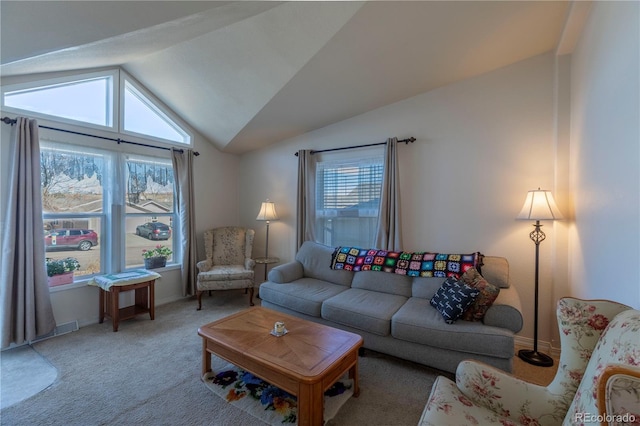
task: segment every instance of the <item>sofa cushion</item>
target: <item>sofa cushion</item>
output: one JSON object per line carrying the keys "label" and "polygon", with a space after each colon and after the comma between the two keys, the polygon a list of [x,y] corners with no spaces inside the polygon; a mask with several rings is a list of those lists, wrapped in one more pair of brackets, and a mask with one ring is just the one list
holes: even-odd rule
{"label": "sofa cushion", "polygon": [[484,325],[480,322],[459,321],[453,324],[447,324],[437,310],[431,306],[429,300],[412,297],[393,315],[391,323],[392,336],[399,339],[444,349],[501,358],[511,358],[514,354],[513,333],[506,329]]}
{"label": "sofa cushion", "polygon": [[379,335],[386,336],[390,334],[390,319],[407,300],[406,297],[355,288],[351,288],[328,299],[322,304],[322,318],[340,324]]}
{"label": "sofa cushion", "polygon": [[252,280],[254,277],[254,271],[245,269],[242,265],[215,265],[210,270],[199,272],[197,278],[198,282],[213,281],[217,281],[240,280],[245,279]]}
{"label": "sofa cushion", "polygon": [[481,321],[484,317],[486,313],[498,296],[500,291],[500,288],[493,285],[486,280],[484,278],[475,268],[471,268],[464,273],[461,277],[460,280],[471,287],[480,291],[480,294],[463,314],[461,319],[469,321]]}
{"label": "sofa cushion", "polygon": [[426,299],[430,299],[434,296],[436,292],[441,286],[444,281],[444,279],[440,277],[414,277],[412,283],[412,296]]}
{"label": "sofa cushion", "polygon": [[461,318],[466,309],[473,304],[476,299],[480,294],[480,290],[471,287],[453,277],[449,277],[444,282],[430,301],[431,305],[438,310],[446,322],[450,324],[454,323],[457,319]]}
{"label": "sofa cushion", "polygon": [[331,269],[331,259],[334,248],[329,247],[315,242],[305,241],[294,258],[303,265],[304,272],[303,276],[327,281],[344,286],[350,286],[354,275],[353,271],[337,270]]}
{"label": "sofa cushion", "polygon": [[292,283],[288,283],[282,284],[270,282],[266,282],[260,285],[259,290],[260,298],[267,300],[271,303],[277,305],[282,306],[288,309],[316,317],[320,317],[322,302],[326,299],[336,295],[348,289],[344,286],[335,284],[312,278],[302,278]]}
{"label": "sofa cushion", "polygon": [[482,267],[478,270],[486,280],[496,286],[503,288],[510,288],[509,279],[509,265],[507,259],[503,257],[491,256],[484,256]]}
{"label": "sofa cushion", "polygon": [[351,286],[353,288],[357,288],[391,294],[395,294],[406,297],[411,297],[412,293],[412,279],[406,276],[394,274],[383,273],[375,271],[362,271],[355,274]]}

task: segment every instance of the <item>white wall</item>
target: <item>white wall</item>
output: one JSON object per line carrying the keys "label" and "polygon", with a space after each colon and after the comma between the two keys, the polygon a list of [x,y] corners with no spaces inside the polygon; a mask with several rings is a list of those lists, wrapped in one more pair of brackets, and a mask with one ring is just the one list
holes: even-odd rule
{"label": "white wall", "polygon": [[572,58],[570,171],[572,202],[576,214],[570,234],[570,272],[571,292],[578,297],[611,299],[640,308],[640,176],[640,101],[640,57],[640,4],[636,2],[594,2],[592,9],[581,38]]}
{"label": "white wall", "polygon": [[[303,148],[318,149],[381,142],[392,136],[418,138],[414,144],[399,147],[401,171],[401,196],[404,246],[406,250],[423,250],[449,252],[481,251],[486,254],[508,257],[511,266],[512,282],[520,291],[526,320],[522,336],[533,336],[533,292],[534,244],[528,237],[532,223],[514,220],[522,206],[527,191],[539,187],[553,189],[555,164],[554,101],[554,55],[544,54],[484,75],[444,87],[361,115],[280,143],[269,148],[243,155],[241,159],[241,220],[244,225],[256,227],[256,253],[264,252],[264,224],[255,220],[261,201],[267,197],[276,203],[281,220],[272,223],[270,234],[270,254],[289,261],[295,255],[295,202],[297,167],[296,150]],[[551,257],[554,245],[554,226],[545,226],[548,238],[541,247],[540,279],[541,291],[540,340],[549,340],[555,304],[551,292],[553,274]]]}

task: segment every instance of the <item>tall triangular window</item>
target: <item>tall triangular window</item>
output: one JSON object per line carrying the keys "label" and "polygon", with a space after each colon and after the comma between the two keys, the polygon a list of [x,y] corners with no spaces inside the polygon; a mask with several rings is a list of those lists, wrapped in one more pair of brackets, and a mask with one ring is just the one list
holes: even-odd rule
{"label": "tall triangular window", "polygon": [[181,143],[189,143],[189,135],[178,125],[164,113],[148,98],[129,81],[125,79],[124,94],[124,105],[123,128],[125,132],[132,132],[155,137]]}
{"label": "tall triangular window", "polygon": [[4,106],[87,123],[109,127],[113,126],[113,111],[112,107],[113,95],[113,77],[108,75],[99,77],[61,83],[38,86],[24,89],[5,92],[4,97]]}
{"label": "tall triangular window", "polygon": [[187,125],[140,84],[120,69],[80,74],[6,86],[2,86],[2,102],[0,107],[8,112],[25,113],[30,116],[90,127],[97,127],[120,133],[156,139],[165,143],[187,145],[191,144],[191,135]]}

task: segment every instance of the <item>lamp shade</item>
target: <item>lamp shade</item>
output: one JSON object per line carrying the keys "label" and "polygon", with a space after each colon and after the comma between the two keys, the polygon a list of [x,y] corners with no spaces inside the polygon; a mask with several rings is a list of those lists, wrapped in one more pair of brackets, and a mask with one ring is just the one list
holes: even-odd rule
{"label": "lamp shade", "polygon": [[520,213],[518,214],[517,219],[526,220],[555,220],[562,219],[562,215],[560,212],[550,191],[538,189],[528,191],[525,202]]}
{"label": "lamp shade", "polygon": [[264,202],[262,202],[261,208],[256,219],[257,220],[264,221],[277,220],[278,218],[275,207],[275,203],[271,202],[268,199]]}

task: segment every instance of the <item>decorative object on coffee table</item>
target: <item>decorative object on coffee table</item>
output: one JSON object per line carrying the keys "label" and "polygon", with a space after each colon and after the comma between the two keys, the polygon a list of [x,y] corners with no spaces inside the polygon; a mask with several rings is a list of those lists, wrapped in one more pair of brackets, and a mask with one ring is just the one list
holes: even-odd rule
{"label": "decorative object on coffee table", "polygon": [[520,350],[518,354],[520,358],[529,363],[538,366],[549,367],[553,365],[553,359],[549,356],[538,351],[538,305],[539,283],[539,245],[547,237],[541,229],[540,220],[557,220],[563,218],[550,191],[538,189],[536,190],[529,190],[525,202],[521,211],[517,217],[520,220],[535,220],[534,229],[529,235],[531,239],[535,244],[535,276],[534,283],[535,287],[534,328],[534,345],[533,350]]}
{"label": "decorative object on coffee table", "polygon": [[168,257],[172,254],[172,250],[165,246],[161,245],[157,245],[156,247],[150,250],[146,249],[142,249],[142,255],[144,259],[145,269],[151,269],[165,267]]}

